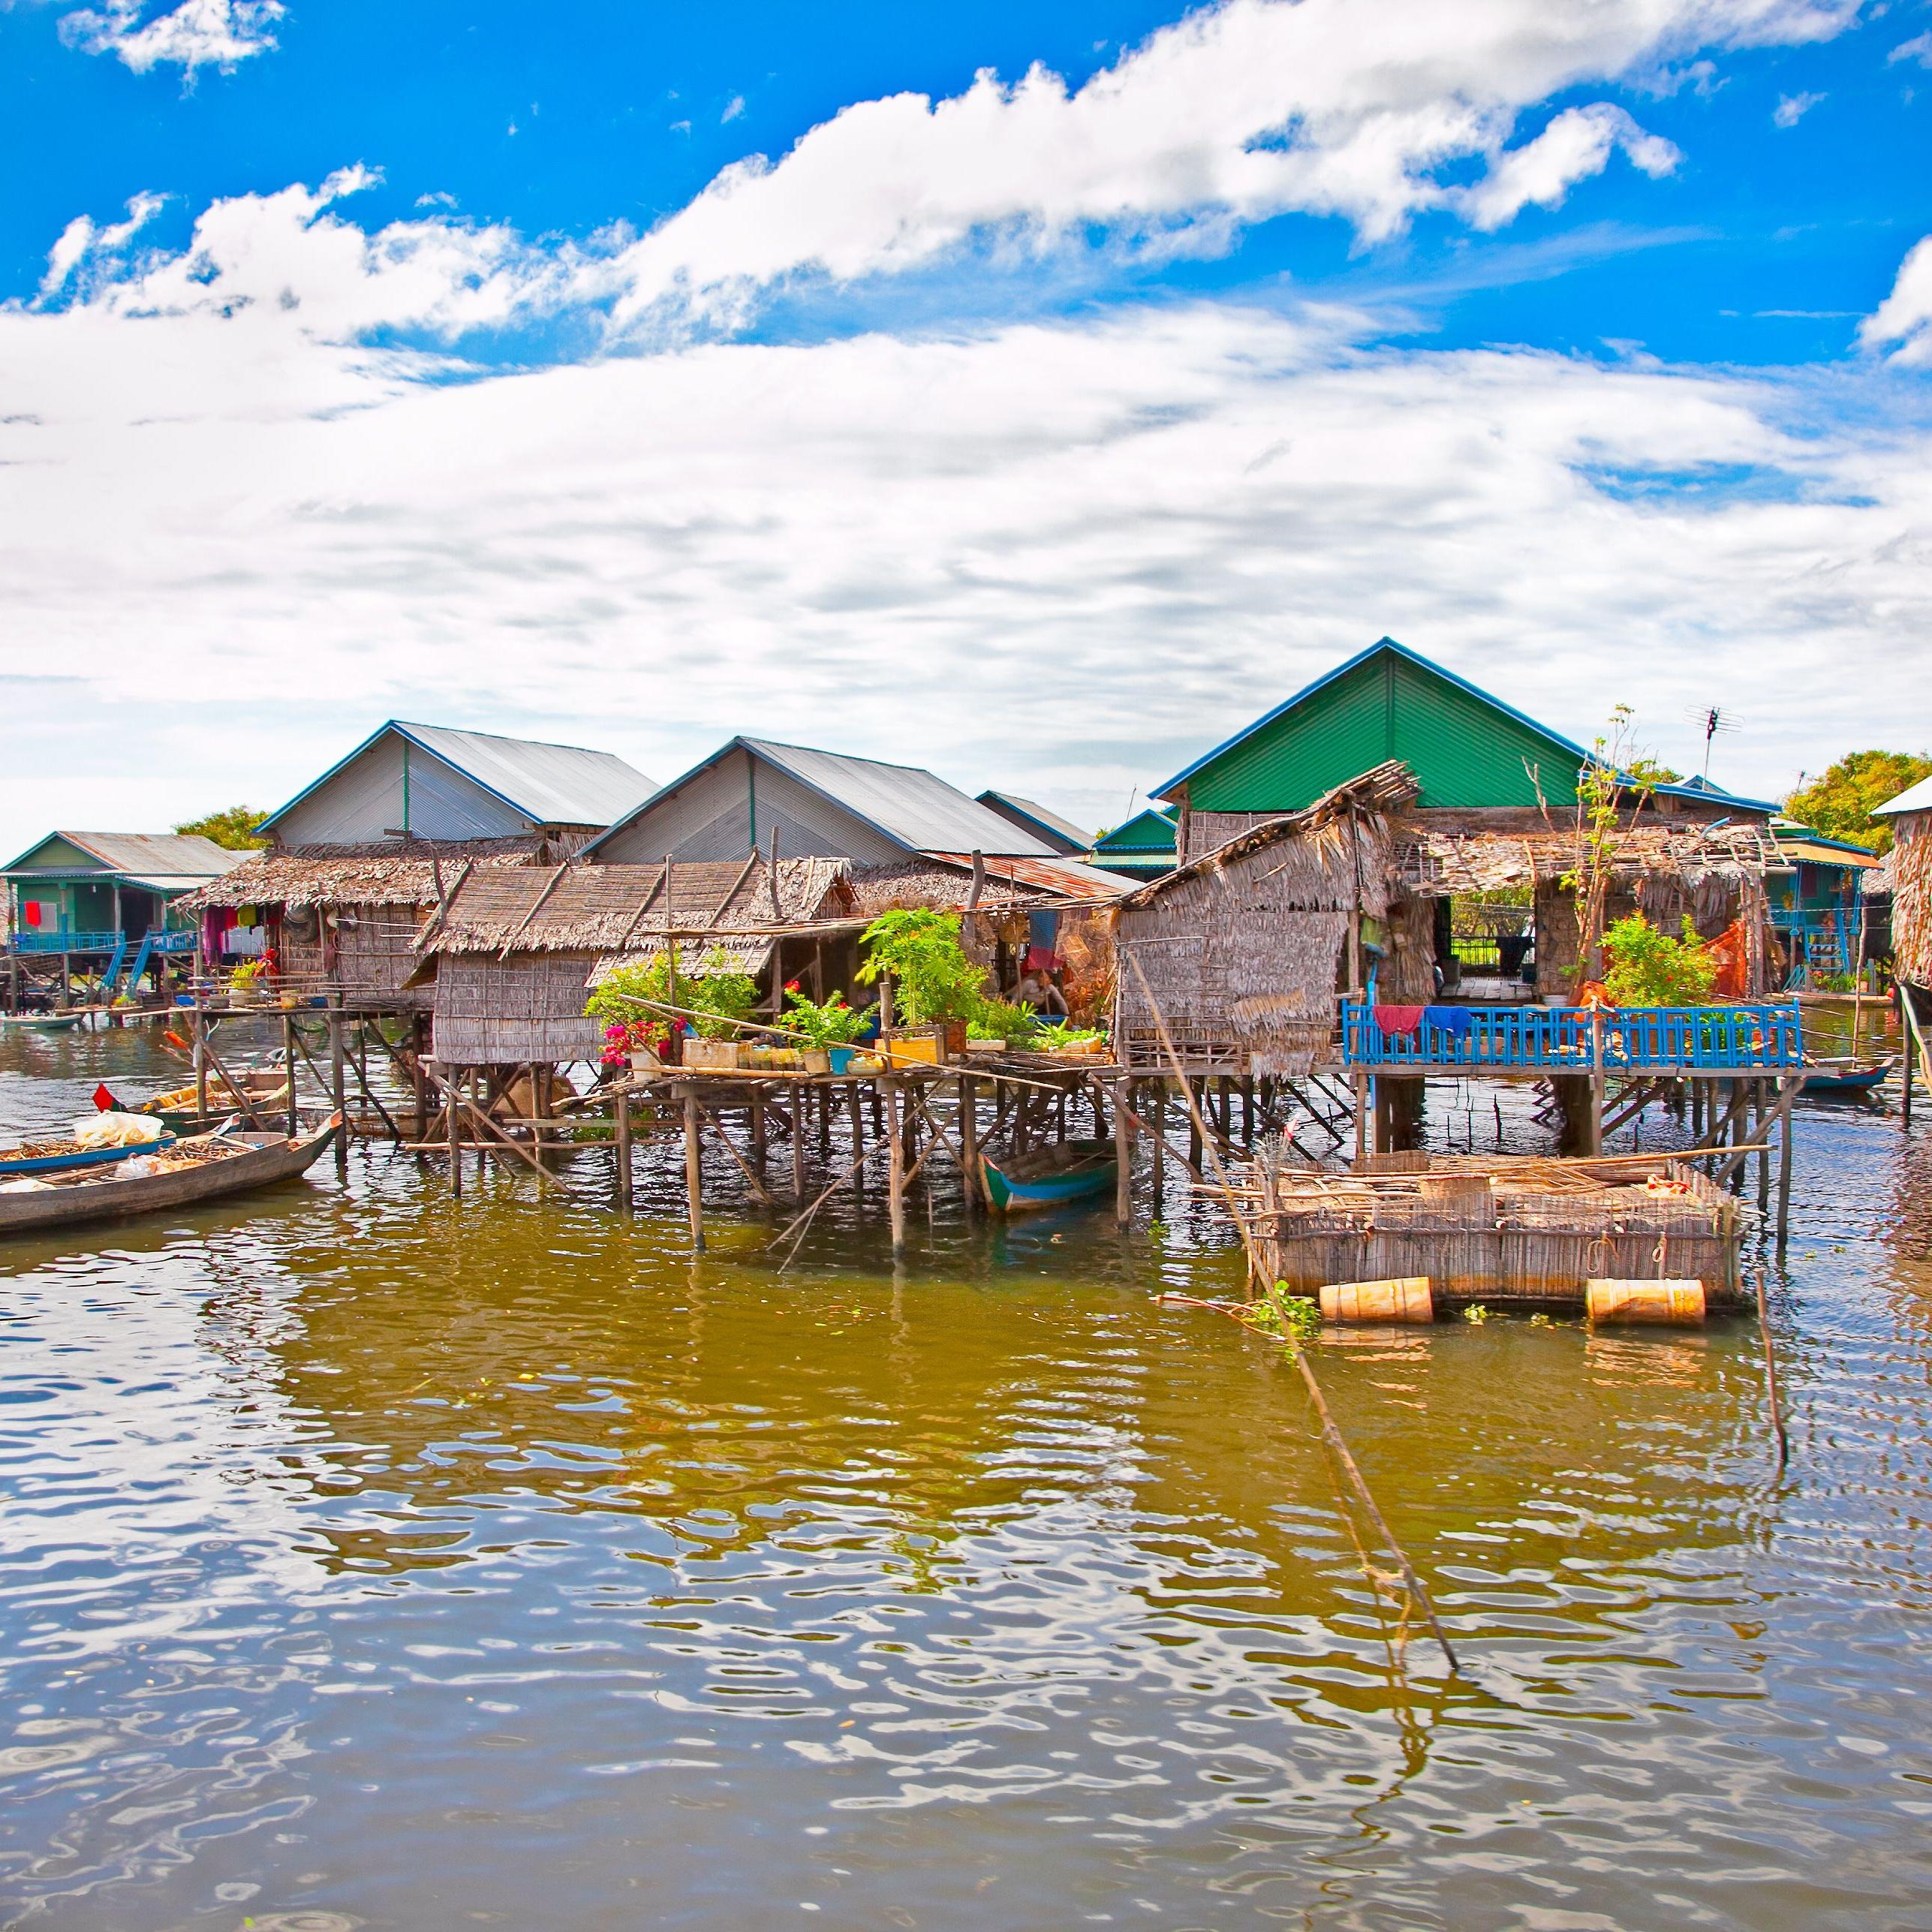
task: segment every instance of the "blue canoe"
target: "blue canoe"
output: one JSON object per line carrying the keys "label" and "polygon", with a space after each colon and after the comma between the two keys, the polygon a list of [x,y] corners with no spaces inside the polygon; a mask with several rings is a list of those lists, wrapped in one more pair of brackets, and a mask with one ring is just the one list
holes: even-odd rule
{"label": "blue canoe", "polygon": [[76,1027],[86,1016],[84,1012],[77,1011],[67,1013],[28,1014],[0,1016],[5,1025],[41,1031],[64,1031]]}
{"label": "blue canoe", "polygon": [[998,1211],[1016,1211],[1062,1205],[1113,1190],[1118,1178],[1118,1161],[1112,1141],[1073,1141],[1039,1154],[996,1162],[983,1155],[981,1163],[989,1201]]}
{"label": "blue canoe", "polygon": [[0,1151],[0,1176],[32,1175],[67,1171],[113,1163],[139,1154],[150,1154],[172,1145],[176,1136],[165,1133],[157,1140],[126,1146],[95,1149],[74,1148],[46,1155],[25,1156]]}
{"label": "blue canoe", "polygon": [[1889,1058],[1875,1064],[1818,1066],[1807,1071],[1801,1091],[1806,1094],[1861,1094],[1870,1093],[1882,1084],[1896,1063]]}

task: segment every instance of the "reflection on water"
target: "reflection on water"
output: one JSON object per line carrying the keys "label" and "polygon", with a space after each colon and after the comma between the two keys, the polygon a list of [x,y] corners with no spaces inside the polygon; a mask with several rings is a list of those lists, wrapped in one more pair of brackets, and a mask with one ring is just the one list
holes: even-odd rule
{"label": "reflection on water", "polygon": [[[694,1265],[667,1178],[630,1225],[593,1206],[545,1207],[496,1175],[457,1205],[405,1154],[358,1149],[351,1172],[252,1202],[0,1252],[0,1636],[11,1732],[0,1737],[0,1877],[15,1923],[72,1928],[612,1926],[1056,1928],[1078,1925],[1886,1927],[1922,1922],[1932,1754],[1916,1659],[1927,1605],[1932,1139],[1843,1109],[1807,1118],[1789,1274],[1774,1288],[1795,1451],[1789,1480],[1774,1482],[1753,1324],[1648,1336],[1514,1320],[1338,1336],[1318,1356],[1337,1414],[1470,1661],[1455,1683],[1421,1642],[1393,1669],[1385,1608],[1365,1581],[1290,1371],[1230,1322],[1151,1300],[1160,1283],[1223,1293],[1239,1268],[1176,1190],[1156,1235],[1076,1214],[976,1238],[942,1208],[914,1265],[895,1278],[872,1232],[834,1222],[783,1277],[760,1260],[759,1224],[721,1220],[718,1251]],[[0,1127],[67,1118],[104,1074],[142,1092],[169,1079],[137,1035],[0,1046]]]}

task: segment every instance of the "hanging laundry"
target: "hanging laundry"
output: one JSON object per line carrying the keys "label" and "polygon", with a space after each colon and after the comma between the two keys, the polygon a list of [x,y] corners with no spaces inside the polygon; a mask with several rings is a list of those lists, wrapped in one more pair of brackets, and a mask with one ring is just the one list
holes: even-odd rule
{"label": "hanging laundry", "polygon": [[1458,1006],[1430,1005],[1422,1010],[1422,1024],[1437,1029],[1460,1043],[1469,1039],[1474,1016],[1470,1008]]}
{"label": "hanging laundry", "polygon": [[1426,1008],[1419,1005],[1377,1004],[1372,1010],[1377,1028],[1386,1037],[1413,1037],[1421,1025]]}

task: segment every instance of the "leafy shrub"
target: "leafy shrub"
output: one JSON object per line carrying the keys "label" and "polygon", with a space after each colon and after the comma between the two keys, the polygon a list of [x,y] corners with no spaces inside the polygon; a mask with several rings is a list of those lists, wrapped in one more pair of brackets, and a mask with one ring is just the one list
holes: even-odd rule
{"label": "leafy shrub", "polygon": [[960,943],[960,916],[928,908],[904,908],[889,911],[872,922],[861,937],[869,953],[859,969],[858,979],[868,985],[889,973],[893,982],[895,1024],[916,1025],[970,1022],[979,1016],[984,1002],[985,971],[966,956]]}
{"label": "leafy shrub", "polygon": [[1610,996],[1620,1007],[1692,1007],[1705,1003],[1710,996],[1717,971],[1687,916],[1684,920],[1681,939],[1654,928],[1641,913],[1633,913],[1610,925],[1605,934],[1605,949],[1610,964],[1604,982]]}
{"label": "leafy shrub", "polygon": [[671,998],[670,961],[666,955],[615,968],[591,992],[585,1006],[587,1016],[611,1023],[630,1023],[652,1019],[647,1007],[674,1005],[691,1015],[693,1028],[702,1038],[721,1040],[737,1037],[750,1018],[757,1001],[756,983],[740,971],[723,948],[715,948],[703,957],[697,972],[677,974],[675,1001]]}

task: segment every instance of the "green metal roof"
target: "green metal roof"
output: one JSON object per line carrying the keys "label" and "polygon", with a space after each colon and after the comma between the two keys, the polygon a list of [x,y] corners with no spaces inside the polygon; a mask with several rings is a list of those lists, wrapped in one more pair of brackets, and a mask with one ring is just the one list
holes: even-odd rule
{"label": "green metal roof", "polygon": [[1097,841],[1094,849],[1097,854],[1173,853],[1176,848],[1178,825],[1174,819],[1153,808],[1148,808]]}
{"label": "green metal roof", "polygon": [[1241,812],[1302,811],[1330,790],[1388,760],[1399,759],[1416,774],[1423,807],[1535,807],[1541,799],[1557,807],[1574,804],[1577,778],[1588,756],[1584,748],[1392,639],[1386,638],[1312,685],[1160,787],[1157,795],[1171,798],[1184,784],[1196,810]]}

